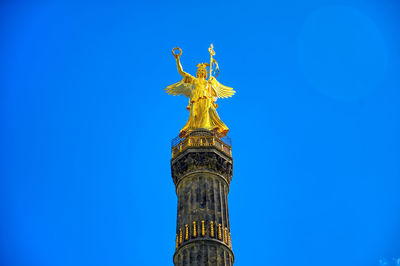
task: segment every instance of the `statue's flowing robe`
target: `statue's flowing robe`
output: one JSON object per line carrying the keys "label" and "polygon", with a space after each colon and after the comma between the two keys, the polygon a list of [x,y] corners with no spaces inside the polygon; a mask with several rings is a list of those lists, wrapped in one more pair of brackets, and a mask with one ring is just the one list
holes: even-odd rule
{"label": "statue's flowing robe", "polygon": [[190,113],[189,118],[186,124],[180,132],[179,136],[183,137],[189,132],[194,129],[201,128],[209,130],[225,137],[229,130],[227,126],[222,122],[218,115],[211,91],[210,85],[207,81],[198,79],[193,79],[193,89],[191,94],[190,101],[189,109]]}

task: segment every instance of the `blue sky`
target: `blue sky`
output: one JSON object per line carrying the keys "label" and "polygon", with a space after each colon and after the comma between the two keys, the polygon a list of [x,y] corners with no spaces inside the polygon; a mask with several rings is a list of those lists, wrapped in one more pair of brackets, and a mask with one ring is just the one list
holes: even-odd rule
{"label": "blue sky", "polygon": [[314,266],[371,266],[400,257],[400,145],[399,141],[400,95],[400,46],[399,21],[400,3],[396,1],[355,1],[306,0],[302,1],[101,1],[92,2],[28,1],[3,2],[1,8],[1,117],[0,252],[1,266],[45,266],[172,265],[175,235],[177,201],[170,172],[170,142],[187,121],[186,98],[169,96],[162,89],[180,80],[171,51],[177,45],[184,51],[181,60],[185,71],[195,75],[196,63],[209,61],[207,48],[213,42],[220,67],[219,82],[237,90],[235,97],[218,101],[220,118],[229,126],[233,144],[234,174],[229,197],[232,239],[237,265]]}

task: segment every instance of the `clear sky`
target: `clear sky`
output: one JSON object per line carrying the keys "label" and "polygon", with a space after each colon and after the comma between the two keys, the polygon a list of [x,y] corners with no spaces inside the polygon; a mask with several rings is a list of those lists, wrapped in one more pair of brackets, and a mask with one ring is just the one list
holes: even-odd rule
{"label": "clear sky", "polygon": [[376,266],[400,257],[400,33],[400,1],[349,0],[257,1],[242,1],[2,1],[1,5],[0,84],[1,118],[0,147],[0,266],[112,266],[171,265],[174,248],[177,200],[170,172],[170,143],[188,119],[187,98],[170,96],[162,89],[180,80],[171,49],[177,45],[184,51],[181,60],[185,71],[195,75],[197,63],[209,61],[207,48],[213,42],[220,67],[219,81],[237,91],[233,98],[219,100],[219,115],[229,128],[233,144],[234,174],[229,197],[232,239],[237,266],[263,265],[286,266]]}

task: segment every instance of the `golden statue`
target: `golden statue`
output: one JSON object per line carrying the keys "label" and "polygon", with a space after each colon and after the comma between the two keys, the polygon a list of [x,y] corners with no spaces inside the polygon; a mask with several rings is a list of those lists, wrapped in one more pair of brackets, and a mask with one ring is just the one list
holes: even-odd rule
{"label": "golden statue", "polygon": [[[218,63],[213,57],[215,54],[212,43],[209,49],[210,56],[210,64],[206,63],[201,63],[197,65],[198,68],[196,78],[183,71],[179,58],[182,54],[182,50],[179,47],[173,48],[172,53],[176,59],[178,71],[182,76],[182,80],[169,86],[165,89],[168,94],[177,95],[184,95],[189,98],[189,104],[187,107],[190,113],[189,118],[186,124],[180,132],[179,137],[183,138],[192,130],[200,128],[206,129],[212,131],[221,137],[226,136],[229,130],[227,126],[222,122],[217,113],[216,108],[219,106],[214,102],[219,98],[227,98],[232,96],[236,92],[231,88],[220,84],[216,79],[219,73]],[[212,69],[214,64],[216,66],[215,71],[216,75],[212,77]],[[209,67],[209,77],[207,81],[207,67]],[[175,50],[179,50],[179,54],[175,53]]]}

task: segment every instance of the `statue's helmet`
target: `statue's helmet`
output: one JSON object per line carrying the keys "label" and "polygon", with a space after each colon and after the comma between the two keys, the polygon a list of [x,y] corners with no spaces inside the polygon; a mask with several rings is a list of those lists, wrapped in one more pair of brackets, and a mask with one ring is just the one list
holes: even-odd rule
{"label": "statue's helmet", "polygon": [[196,66],[198,67],[196,76],[199,77],[204,77],[206,80],[207,76],[207,71],[206,67],[210,65],[207,63],[200,63]]}

